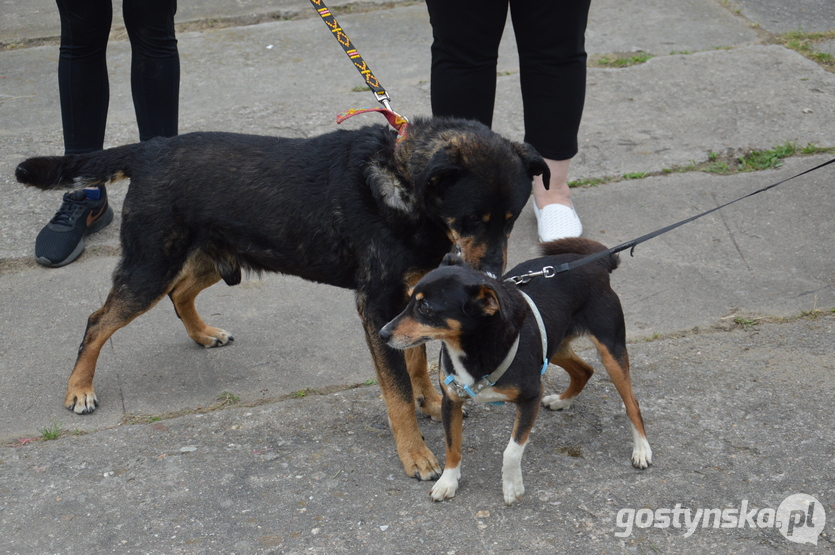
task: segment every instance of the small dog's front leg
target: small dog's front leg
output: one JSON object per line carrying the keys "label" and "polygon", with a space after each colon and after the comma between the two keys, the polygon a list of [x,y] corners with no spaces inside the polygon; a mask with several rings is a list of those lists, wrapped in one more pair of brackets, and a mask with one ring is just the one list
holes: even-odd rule
{"label": "small dog's front leg", "polygon": [[511,438],[503,454],[503,465],[502,470],[504,502],[509,506],[520,500],[525,491],[521,469],[521,461],[528,438],[538,413],[541,394],[535,398],[521,402],[517,402],[517,417]]}
{"label": "small dog's front leg", "polygon": [[503,465],[502,469],[503,491],[505,502],[508,506],[513,505],[516,501],[520,500],[525,491],[521,470],[521,461],[525,447],[525,443],[520,444],[512,437],[503,454]]}
{"label": "small dog's front leg", "polygon": [[442,501],[447,498],[453,498],[457,490],[461,473],[462,445],[463,407],[462,401],[456,397],[454,401],[444,390],[441,413],[446,439],[446,457],[444,470],[441,476],[431,489],[430,495],[434,501]]}

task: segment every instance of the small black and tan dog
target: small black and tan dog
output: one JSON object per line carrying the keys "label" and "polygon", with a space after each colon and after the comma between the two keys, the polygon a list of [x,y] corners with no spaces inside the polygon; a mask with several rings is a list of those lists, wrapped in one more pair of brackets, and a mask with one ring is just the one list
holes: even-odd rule
{"label": "small black and tan dog", "polygon": [[397,144],[395,131],[381,125],[337,131],[309,139],[297,139],[205,132],[156,139],[88,154],[26,159],[15,172],[19,182],[45,189],[101,184],[125,177],[131,180],[122,211],[121,259],[113,275],[113,286],[102,308],[90,316],[69,383],[64,405],[78,414],[93,412],[98,404],[92,383],[100,350],[110,336],[168,295],[192,340],[209,348],[228,344],[233,338],[226,331],[204,324],[193,304],[200,291],[222,279],[231,286],[241,282],[241,271],[278,272],[354,290],[399,453],[407,474],[426,481],[441,474],[437,460],[424,443],[415,414],[415,402],[428,414],[440,420],[441,401],[429,378],[424,347],[404,353],[384,345],[377,332],[407,305],[409,289],[456,247],[472,267],[499,275],[505,266],[508,236],[531,191],[532,176],[542,174],[548,184],[548,167],[531,146],[506,140],[479,123],[457,119],[423,118],[410,123],[405,139]]}
{"label": "small black and tan dog", "polygon": [[[381,330],[381,337],[391,348],[408,349],[436,339],[442,341],[440,360],[441,387],[443,391],[442,416],[446,438],[446,460],[443,474],[431,490],[431,497],[437,501],[455,496],[461,472],[463,403],[471,398],[476,402],[514,402],[518,407],[511,438],[503,457],[503,490],[505,502],[510,506],[524,494],[521,460],[528,437],[536,419],[540,403],[554,410],[568,408],[592,376],[593,368],[572,351],[571,341],[580,336],[588,336],[598,350],[603,364],[624,402],[632,427],[633,442],[632,465],[643,470],[652,463],[652,452],[646,437],[638,403],[632,392],[623,313],[618,296],[610,287],[609,275],[618,265],[618,255],[612,255],[548,278],[538,277],[519,287],[510,282],[499,281],[469,268],[455,255],[447,255],[442,266],[426,275],[414,288],[409,304],[404,311]],[[581,258],[606,249],[595,241],[577,238],[556,241],[542,245],[545,256],[525,262],[509,271],[507,276],[518,276]],[[547,364],[546,360],[561,367],[570,375],[570,383],[562,394],[543,397],[541,376]]]}

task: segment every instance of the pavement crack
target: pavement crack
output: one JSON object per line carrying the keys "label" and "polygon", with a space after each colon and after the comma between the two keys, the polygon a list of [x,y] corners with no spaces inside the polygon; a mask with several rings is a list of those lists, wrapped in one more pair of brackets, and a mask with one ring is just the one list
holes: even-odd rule
{"label": "pavement crack", "polygon": [[[716,213],[725,228],[732,243],[747,270],[752,273],[754,272],[749,265],[738,243],[735,238],[735,234],[731,229],[721,211]],[[711,192],[711,196],[713,199],[717,208],[720,204],[716,197],[715,193]]]}

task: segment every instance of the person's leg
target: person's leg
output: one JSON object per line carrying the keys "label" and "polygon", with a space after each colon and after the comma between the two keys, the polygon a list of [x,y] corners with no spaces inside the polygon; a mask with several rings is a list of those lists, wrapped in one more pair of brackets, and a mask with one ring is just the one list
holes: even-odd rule
{"label": "person's leg", "polygon": [[178,134],[178,115],[180,68],[174,21],[177,5],[176,0],[123,0],[123,14],[132,49],[131,72],[131,86],[139,133],[142,141],[158,136],[169,137]]}
{"label": "person's leg", "polygon": [[520,58],[520,77],[524,106],[525,140],[530,143],[543,155],[551,170],[550,188],[546,190],[539,176],[534,181],[535,207],[541,210],[550,205],[560,205],[566,208],[552,207],[547,210],[548,219],[561,221],[543,222],[543,212],[537,211],[541,239],[547,240],[558,235],[569,236],[582,233],[582,227],[573,210],[568,183],[570,160],[578,151],[577,136],[585,99],[587,57],[584,46],[584,40],[590,0],[551,0],[538,2],[524,0],[511,2],[511,12]]}
{"label": "person's leg", "polygon": [[545,158],[546,163],[550,169],[551,177],[549,189],[545,189],[541,176],[535,176],[533,193],[537,207],[541,209],[546,205],[556,203],[571,207],[571,193],[568,183],[568,177],[570,165],[570,159],[556,160]]}
{"label": "person's leg", "polygon": [[[109,98],[109,86],[106,63],[106,50],[112,18],[111,0],[56,0],[61,22],[61,37],[58,68],[59,91],[65,154],[81,154],[103,149]],[[86,189],[65,194],[60,208],[38,235],[35,242],[35,258],[42,265],[56,267],[68,264],[77,258],[84,249],[84,237],[107,226],[113,220],[113,212],[107,201],[105,187],[91,187]]]}
{"label": "person's leg", "polygon": [[64,141],[65,154],[78,154],[102,149],[109,101],[109,86],[106,63],[106,49],[112,18],[111,0],[56,0],[61,22],[61,37],[58,68],[59,91]]}
{"label": "person's leg", "polygon": [[433,114],[437,116],[451,116],[477,120],[489,126],[492,122],[496,85],[496,69],[499,45],[507,16],[508,0],[426,0],[433,32],[431,79],[430,87]]}

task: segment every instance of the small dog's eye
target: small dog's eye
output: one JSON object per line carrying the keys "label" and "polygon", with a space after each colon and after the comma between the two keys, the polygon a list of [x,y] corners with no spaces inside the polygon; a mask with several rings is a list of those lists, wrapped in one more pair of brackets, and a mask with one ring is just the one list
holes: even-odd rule
{"label": "small dog's eye", "polygon": [[417,310],[420,314],[425,315],[426,315],[432,312],[427,302],[423,299],[417,304]]}

